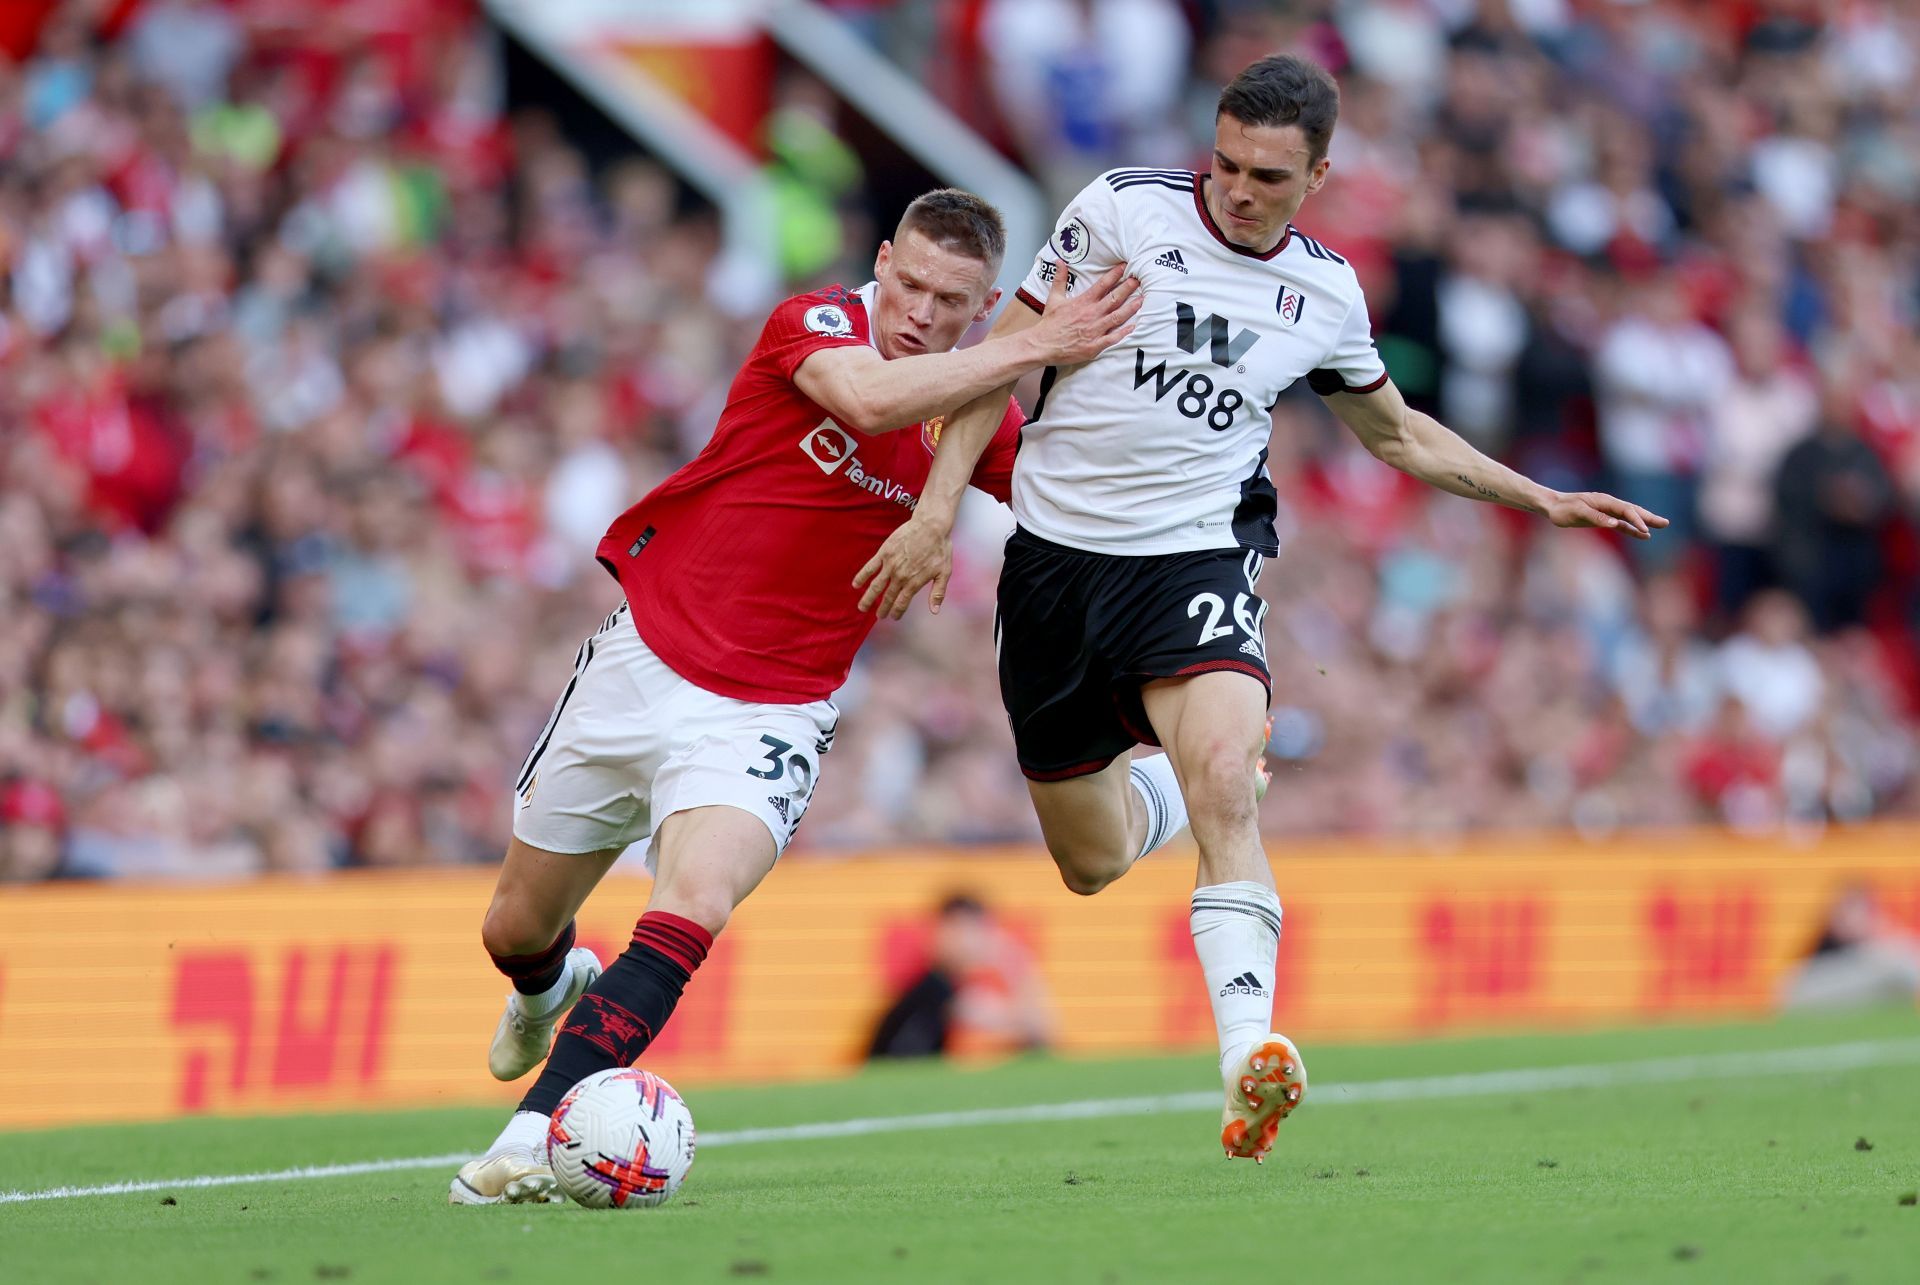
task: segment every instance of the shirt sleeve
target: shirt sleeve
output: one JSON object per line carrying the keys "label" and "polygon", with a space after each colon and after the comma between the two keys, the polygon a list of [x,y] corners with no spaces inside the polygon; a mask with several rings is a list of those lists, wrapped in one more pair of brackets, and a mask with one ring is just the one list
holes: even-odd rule
{"label": "shirt sleeve", "polygon": [[1368,393],[1386,384],[1388,374],[1374,344],[1364,296],[1356,293],[1355,300],[1346,317],[1335,345],[1320,368],[1310,371],[1307,378],[1312,391],[1323,396],[1339,393]]}
{"label": "shirt sleeve", "polygon": [[1043,311],[1056,273],[1064,267],[1068,273],[1067,288],[1072,292],[1086,276],[1097,277],[1112,267],[1130,260],[1129,248],[1119,214],[1115,193],[1104,174],[1085,187],[1063,211],[1046,245],[1040,250],[1032,267],[1016,293],[1018,298],[1037,311]]}
{"label": "shirt sleeve", "polygon": [[783,378],[790,381],[799,364],[814,353],[829,348],[866,346],[868,341],[856,321],[854,308],[817,293],[787,299],[775,308],[762,332],[758,347],[760,356]]}
{"label": "shirt sleeve", "polygon": [[977,463],[970,484],[1004,503],[1010,503],[1012,474],[1025,420],[1024,413],[1016,400],[1009,398],[1008,408],[995,435]]}

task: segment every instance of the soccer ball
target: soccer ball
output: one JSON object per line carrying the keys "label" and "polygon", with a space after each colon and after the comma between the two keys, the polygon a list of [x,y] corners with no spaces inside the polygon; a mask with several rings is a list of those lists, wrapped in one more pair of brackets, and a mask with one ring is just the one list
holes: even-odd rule
{"label": "soccer ball", "polygon": [[585,1077],[566,1094],[550,1117],[546,1151],[560,1191],[576,1203],[593,1208],[645,1208],[665,1204],[681,1186],[695,1159],[695,1128],[691,1113],[677,1092],[661,1077],[637,1068],[613,1068]]}

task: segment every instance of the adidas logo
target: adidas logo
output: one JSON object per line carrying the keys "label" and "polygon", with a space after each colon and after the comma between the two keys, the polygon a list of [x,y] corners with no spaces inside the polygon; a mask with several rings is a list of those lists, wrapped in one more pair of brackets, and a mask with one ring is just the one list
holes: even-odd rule
{"label": "adidas logo", "polygon": [[1190,274],[1190,270],[1186,266],[1178,249],[1174,248],[1169,250],[1154,260],[1155,266],[1162,266],[1171,268],[1183,274]]}
{"label": "adidas logo", "polygon": [[1239,650],[1244,653],[1255,657],[1264,660],[1263,647],[1257,640],[1249,639],[1241,644]]}
{"label": "adidas logo", "polygon": [[790,801],[787,796],[781,795],[779,796],[769,796],[768,801],[778,813],[783,824],[791,825],[790,810]]}
{"label": "adidas logo", "polygon": [[1268,996],[1268,991],[1250,971],[1235,979],[1220,990],[1219,995],[1223,997],[1235,994],[1247,995],[1264,998]]}

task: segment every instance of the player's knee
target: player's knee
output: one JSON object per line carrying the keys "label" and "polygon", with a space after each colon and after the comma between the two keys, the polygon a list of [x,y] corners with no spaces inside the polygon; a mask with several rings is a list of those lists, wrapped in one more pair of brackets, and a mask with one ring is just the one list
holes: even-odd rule
{"label": "player's knee", "polygon": [[731,889],[714,882],[692,879],[656,887],[647,907],[648,911],[660,911],[692,921],[716,936],[724,929],[735,906]]}
{"label": "player's knee", "polygon": [[1121,854],[1084,850],[1077,850],[1068,853],[1054,852],[1054,858],[1064,885],[1073,893],[1084,896],[1094,895],[1118,878],[1131,865]]}
{"label": "player's knee", "polygon": [[1256,808],[1255,764],[1257,753],[1240,744],[1223,741],[1206,745],[1200,754],[1191,757],[1184,787],[1190,813],[1229,819],[1252,815]]}
{"label": "player's knee", "polygon": [[1062,868],[1061,872],[1064,885],[1072,892],[1081,896],[1091,896],[1097,894],[1116,879],[1118,874],[1081,872]]}
{"label": "player's knee", "polygon": [[513,902],[496,900],[488,908],[481,929],[483,946],[494,957],[508,957],[538,954],[551,946],[564,925],[549,925],[542,917]]}

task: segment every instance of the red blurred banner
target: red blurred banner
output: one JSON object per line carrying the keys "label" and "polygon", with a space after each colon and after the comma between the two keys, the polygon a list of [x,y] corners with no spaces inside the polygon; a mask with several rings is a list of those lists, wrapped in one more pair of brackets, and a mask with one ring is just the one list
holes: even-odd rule
{"label": "red blurred banner", "polygon": [[[9,888],[0,900],[0,1128],[163,1117],[183,1114],[512,1101],[515,1091],[487,1078],[484,1053],[506,990],[477,941],[492,873],[348,874],[318,881],[270,880],[229,887],[85,885]],[[1472,857],[1328,844],[1273,853],[1286,911],[1276,1015],[1283,1028],[1305,1040],[1397,1038],[1446,1031],[1594,1024],[1763,1010],[1783,970],[1814,940],[1829,903],[1848,882],[1867,882],[1891,912],[1920,929],[1920,830],[1883,828],[1831,835],[1812,847],[1711,835],[1647,834],[1596,847],[1571,839],[1480,839]],[[774,1049],[790,1073],[826,1075],[851,1067],[901,978],[901,961],[943,895],[966,889],[1002,912],[1033,952],[1058,1006],[1063,1049],[1078,1052],[1204,1047],[1212,1024],[1186,930],[1191,854],[1162,853],[1094,899],[1067,894],[1042,852],[1001,851],[982,856],[917,853],[840,862],[796,861],[776,871],[724,935],[645,1063],[682,1083],[753,1078]],[[593,897],[580,936],[608,959],[624,943],[647,892],[644,881],[612,880]]]}

